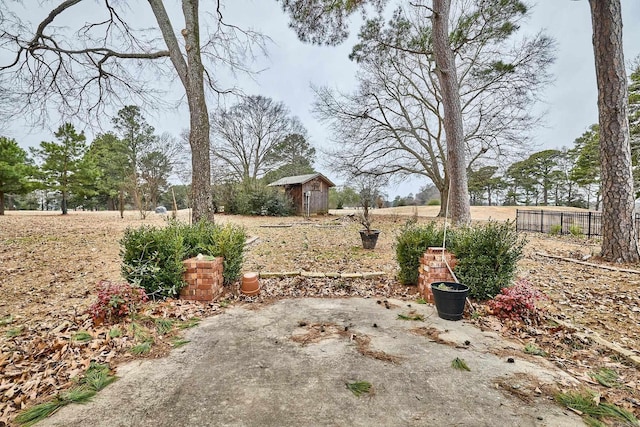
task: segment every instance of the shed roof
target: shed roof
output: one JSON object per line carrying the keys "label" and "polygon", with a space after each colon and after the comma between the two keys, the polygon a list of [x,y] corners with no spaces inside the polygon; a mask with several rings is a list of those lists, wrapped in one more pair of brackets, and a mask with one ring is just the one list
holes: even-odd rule
{"label": "shed roof", "polygon": [[282,186],[300,184],[304,184],[314,179],[319,177],[326,182],[330,187],[334,187],[336,185],[326,177],[320,173],[313,173],[315,174],[310,174],[294,176],[286,177],[280,179],[267,185],[269,186]]}

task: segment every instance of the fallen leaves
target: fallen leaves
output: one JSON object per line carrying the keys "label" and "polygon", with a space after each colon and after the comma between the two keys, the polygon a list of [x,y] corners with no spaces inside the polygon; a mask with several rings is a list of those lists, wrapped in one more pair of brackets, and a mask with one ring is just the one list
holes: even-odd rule
{"label": "fallen leaves", "polygon": [[8,424],[18,411],[53,396],[75,384],[77,378],[89,368],[92,362],[111,364],[119,360],[127,360],[129,352],[157,356],[180,344],[176,336],[181,326],[188,327],[196,325],[200,318],[215,314],[220,307],[216,304],[203,304],[194,302],[169,300],[161,303],[150,303],[137,321],[126,320],[117,325],[106,325],[94,326],[88,314],[77,316],[74,311],[60,310],[56,318],[68,317],[58,323],[53,319],[39,323],[34,319],[23,335],[3,339],[0,343],[0,401],[2,405],[0,412],[0,423]]}
{"label": "fallen leaves", "polygon": [[[163,217],[151,215],[141,222],[135,212],[126,212],[123,221],[116,212],[58,214],[9,212],[2,220],[3,233],[0,237],[0,417],[0,424],[9,422],[19,410],[69,388],[76,377],[86,370],[91,361],[114,365],[131,357],[130,349],[144,341],[137,339],[130,323],[94,326],[84,312],[94,300],[93,291],[99,280],[120,281],[119,242],[125,227],[146,224],[162,225]],[[139,320],[153,343],[145,357],[154,357],[187,342],[176,333],[181,329],[195,326],[199,320],[212,315],[231,302],[268,302],[283,298],[320,297],[350,297],[416,299],[416,287],[399,286],[395,281],[397,266],[393,245],[396,231],[404,222],[403,218],[376,218],[376,227],[383,230],[374,251],[362,250],[357,224],[347,221],[336,222],[329,218],[287,221],[292,227],[272,228],[259,226],[280,223],[282,219],[218,216],[215,221],[240,223],[247,227],[248,234],[259,237],[247,249],[244,271],[385,272],[386,277],[365,279],[294,277],[261,279],[262,291],[258,296],[244,297],[235,290],[216,305],[177,300],[149,303],[141,315],[149,320]],[[546,310],[558,319],[594,330],[607,340],[637,354],[640,346],[640,275],[622,271],[616,271],[539,256],[536,252],[597,263],[597,242],[530,234],[525,257],[519,264],[519,273],[550,297]],[[478,320],[482,325],[519,340],[523,347],[529,341],[548,355],[523,357],[543,357],[595,388],[607,400],[638,413],[640,398],[640,373],[622,358],[576,330],[550,322],[534,326],[497,322],[489,316]],[[589,374],[602,368],[615,370],[622,386],[609,388],[600,385]],[[71,338],[83,330],[91,336],[85,343]],[[171,332],[167,332],[168,322],[156,323],[157,318],[172,322]],[[639,266],[624,266],[636,270]]]}

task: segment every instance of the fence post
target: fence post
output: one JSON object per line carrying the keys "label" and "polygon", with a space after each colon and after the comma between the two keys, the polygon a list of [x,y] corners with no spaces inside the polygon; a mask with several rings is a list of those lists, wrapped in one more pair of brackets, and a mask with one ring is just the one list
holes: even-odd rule
{"label": "fence post", "polygon": [[562,211],[560,214],[560,224],[561,228],[560,231],[560,235],[562,235],[564,234],[563,223],[563,218],[564,214]]}
{"label": "fence post", "polygon": [[516,229],[516,233],[518,230],[518,225],[519,215],[519,211],[520,210],[516,209],[516,225],[515,223]]}
{"label": "fence post", "polygon": [[591,237],[591,233],[592,213],[590,210],[588,213],[588,231],[587,235],[589,239]]}
{"label": "fence post", "polygon": [[544,233],[543,224],[543,210],[540,210],[540,232],[543,233]]}

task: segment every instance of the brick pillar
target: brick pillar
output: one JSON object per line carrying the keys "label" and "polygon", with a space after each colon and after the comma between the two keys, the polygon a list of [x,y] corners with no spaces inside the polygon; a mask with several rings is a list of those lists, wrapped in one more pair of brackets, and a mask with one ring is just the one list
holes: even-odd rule
{"label": "brick pillar", "polygon": [[201,258],[195,257],[183,261],[185,268],[183,280],[188,284],[181,289],[180,296],[181,299],[201,301],[212,301],[218,298],[223,292],[223,257],[217,257],[214,258],[208,257]]}
{"label": "brick pillar", "polygon": [[418,286],[419,291],[423,298],[429,303],[433,303],[433,295],[429,284],[435,282],[451,282],[455,281],[443,259],[444,252],[444,258],[452,270],[457,262],[455,255],[449,252],[445,249],[441,247],[429,247],[420,259]]}

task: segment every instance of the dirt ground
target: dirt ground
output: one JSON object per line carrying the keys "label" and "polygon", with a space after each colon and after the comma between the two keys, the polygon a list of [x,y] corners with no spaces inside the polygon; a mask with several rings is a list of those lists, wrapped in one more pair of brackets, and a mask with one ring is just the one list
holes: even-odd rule
{"label": "dirt ground", "polygon": [[[166,217],[152,214],[142,221],[135,212],[127,212],[122,220],[116,212],[89,213],[75,212],[63,217],[57,213],[9,212],[0,221],[0,423],[9,421],[20,408],[28,406],[72,384],[72,379],[93,360],[115,363],[130,358],[131,337],[109,339],[109,329],[94,327],[85,311],[93,301],[96,283],[101,280],[120,281],[119,240],[126,227],[137,227],[143,224],[163,225]],[[616,271],[546,257],[553,255],[599,264],[597,240],[529,234],[525,258],[520,262],[518,275],[527,279],[550,297],[546,305],[550,315],[575,326],[567,327],[551,321],[541,325],[504,325],[487,316],[476,320],[482,328],[496,330],[524,343],[534,343],[548,353],[548,359],[601,393],[604,398],[614,401],[640,414],[640,377],[635,367],[622,357],[585,338],[584,328],[595,331],[606,340],[638,355],[640,348],[640,273]],[[397,270],[393,245],[397,234],[409,215],[414,215],[414,207],[405,207],[388,210],[375,210],[374,226],[382,231],[376,250],[362,250],[356,222],[340,216],[313,217],[310,221],[300,218],[254,218],[219,215],[216,220],[243,224],[249,235],[259,238],[248,247],[244,271],[385,272],[386,276],[380,279],[358,280],[348,282],[306,278],[270,279],[262,296],[252,299],[239,297],[234,289],[225,299],[231,302],[265,302],[285,297],[310,296],[380,296],[410,299],[415,297],[415,288],[399,287],[393,279]],[[150,316],[172,317],[183,322],[194,316],[205,317],[221,310],[221,304],[202,304],[170,301],[151,305],[147,312]],[[515,207],[472,207],[472,215],[476,220],[515,219]],[[595,382],[589,374],[602,366],[619,372],[621,388],[605,388]],[[173,346],[169,339],[160,336],[154,349],[147,357],[160,356]],[[417,210],[418,222],[433,221],[439,207],[422,207]],[[86,345],[72,343],[73,333],[89,331],[95,339]],[[640,270],[638,265],[618,266],[633,270]],[[189,212],[183,211],[178,214],[186,221]]]}

